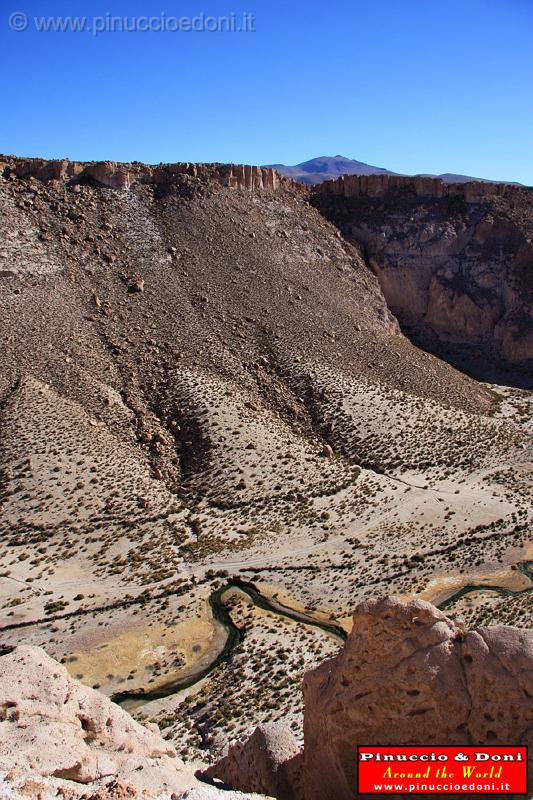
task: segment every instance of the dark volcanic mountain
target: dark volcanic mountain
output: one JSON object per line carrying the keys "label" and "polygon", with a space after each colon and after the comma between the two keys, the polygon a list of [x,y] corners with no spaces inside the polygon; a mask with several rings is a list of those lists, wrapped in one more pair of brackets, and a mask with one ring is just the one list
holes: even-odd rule
{"label": "dark volcanic mountain", "polygon": [[[281,164],[273,164],[268,166],[274,168],[281,174],[294,180],[311,185],[315,185],[327,180],[333,180],[343,175],[368,175],[375,174],[396,175],[400,174],[384,168],[373,166],[360,161],[338,155],[333,157],[325,156],[312,159],[293,166]],[[470,176],[452,173],[445,173],[438,175],[424,175],[424,177],[437,177],[448,183],[459,183],[486,180]]]}
{"label": "dark volcanic mountain", "polygon": [[334,179],[342,175],[397,174],[383,168],[377,167],[339,155],[331,157],[324,156],[312,159],[293,166],[289,166],[282,164],[268,165],[285,176],[307,184],[316,184],[326,180]]}

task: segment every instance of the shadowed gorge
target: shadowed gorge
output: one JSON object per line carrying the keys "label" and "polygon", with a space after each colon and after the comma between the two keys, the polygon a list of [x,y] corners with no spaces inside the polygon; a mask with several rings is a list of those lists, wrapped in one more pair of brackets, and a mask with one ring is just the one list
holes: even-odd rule
{"label": "shadowed gorge", "polygon": [[338,225],[347,239],[359,244],[371,269],[377,276],[389,306],[414,342],[482,380],[531,387],[533,360],[533,297],[531,293],[531,276],[533,272],[533,189],[502,184],[470,183],[448,185],[437,179],[393,176],[349,176],[314,187],[313,203]]}

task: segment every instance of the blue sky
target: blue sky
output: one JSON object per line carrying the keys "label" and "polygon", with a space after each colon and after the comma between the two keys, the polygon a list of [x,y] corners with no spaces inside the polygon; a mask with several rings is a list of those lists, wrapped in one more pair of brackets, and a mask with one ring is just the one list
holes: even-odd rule
{"label": "blue sky", "polygon": [[[0,152],[31,156],[148,161],[228,161],[254,163],[295,163],[314,156],[341,154],[401,172],[455,172],[533,184],[533,2],[526,0],[290,0],[283,3],[272,0],[185,0],[81,2],[3,0],[0,21],[0,49],[4,77],[3,108],[0,117]],[[254,33],[71,33],[36,32],[32,17],[59,15],[115,16],[154,15],[182,16],[240,14],[252,12],[256,24]],[[30,21],[25,32],[10,31],[8,19],[13,12],[24,12]]]}

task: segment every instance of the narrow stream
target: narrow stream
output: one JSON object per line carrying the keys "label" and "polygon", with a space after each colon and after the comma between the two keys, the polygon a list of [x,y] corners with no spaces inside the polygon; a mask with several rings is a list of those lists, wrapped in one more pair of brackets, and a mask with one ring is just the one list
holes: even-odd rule
{"label": "narrow stream", "polygon": [[463,597],[471,593],[480,591],[487,592],[493,592],[505,596],[518,596],[522,594],[530,592],[533,590],[533,561],[526,561],[518,564],[517,567],[532,583],[531,585],[523,589],[512,589],[505,587],[501,587],[484,584],[475,585],[471,584],[466,585],[455,592],[449,597],[438,605],[441,610],[445,610]]}
{"label": "narrow stream", "polygon": [[[130,692],[126,691],[114,694],[110,699],[126,707],[140,703],[142,704],[172,695],[197,683],[208,675],[221,663],[225,661],[242,639],[241,631],[234,623],[227,609],[223,597],[230,589],[236,589],[247,595],[257,607],[302,624],[315,626],[344,643],[347,637],[346,631],[332,622],[320,621],[304,612],[300,612],[262,595],[254,584],[234,578],[211,594],[209,600],[214,620],[226,629],[227,635],[224,646],[211,662],[182,678],[171,680],[152,691],[139,690]],[[518,590],[484,584],[469,584],[462,587],[437,606],[444,611],[463,597],[474,592],[495,592],[503,596],[516,596],[533,591],[533,561],[526,561],[518,564],[518,568],[531,582],[531,586]]]}
{"label": "narrow stream", "polygon": [[214,620],[223,626],[228,633],[224,646],[211,662],[196,672],[190,673],[187,677],[171,680],[152,691],[141,690],[120,692],[112,695],[111,700],[126,707],[136,700],[145,703],[172,695],[197,683],[207,676],[221,663],[226,660],[242,638],[241,632],[235,624],[227,610],[223,597],[230,589],[236,589],[247,595],[256,606],[275,614],[300,623],[317,627],[334,637],[342,643],[348,638],[345,630],[331,622],[320,621],[304,612],[300,612],[266,597],[251,583],[234,579],[212,593],[209,598],[209,602]]}

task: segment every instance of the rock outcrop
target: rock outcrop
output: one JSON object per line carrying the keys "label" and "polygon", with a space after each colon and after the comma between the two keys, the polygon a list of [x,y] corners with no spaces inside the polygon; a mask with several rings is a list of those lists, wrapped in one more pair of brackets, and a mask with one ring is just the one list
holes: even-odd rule
{"label": "rock outcrop", "polygon": [[160,736],[156,726],[149,729],[134,721],[129,714],[102,695],[70,678],[65,668],[53,660],[40,648],[21,646],[1,659],[0,686],[0,797],[55,797],[58,790],[69,798],[86,797],[95,800],[109,800],[147,795],[156,798],[204,798],[208,800],[220,796],[216,790],[202,785],[194,778],[193,767],[188,767],[177,757],[174,747]]}
{"label": "rock outcrop", "polygon": [[[362,602],[355,611],[353,630],[340,654],[304,676],[304,751],[299,755],[286,730],[260,728],[247,740],[231,747],[227,756],[208,770],[209,775],[219,777],[232,787],[271,791],[282,800],[353,800],[357,783],[356,745],[360,744],[385,746],[404,745],[526,745],[533,742],[533,632],[504,626],[466,632],[462,624],[451,620],[431,604],[419,600],[404,603],[391,598]],[[529,781],[533,780],[533,761],[529,762]]]}
{"label": "rock outcrop", "polygon": [[274,796],[279,800],[293,800],[301,795],[301,753],[292,731],[281,722],[260,725],[248,739],[230,744],[227,755],[206,771],[205,775],[213,779],[217,779],[230,786],[238,786],[241,790],[257,792]]}
{"label": "rock outcrop", "polygon": [[371,197],[381,197],[393,189],[412,192],[419,197],[461,197],[470,202],[477,202],[496,195],[505,195],[513,192],[513,185],[504,183],[492,183],[488,181],[471,181],[459,183],[446,182],[440,178],[419,175],[415,176],[390,175],[386,174],[371,174],[369,175],[345,175],[335,180],[326,181],[313,188],[315,192],[321,194],[334,194],[349,197],[364,195]]}
{"label": "rock outcrop", "polygon": [[118,190],[128,190],[136,183],[147,183],[158,185],[169,183],[178,176],[189,176],[213,180],[226,187],[239,189],[275,191],[284,186],[291,186],[296,190],[301,191],[296,184],[280,175],[275,169],[251,165],[179,163],[154,166],[137,163],[126,164],[108,161],[83,163],[66,160],[23,159],[0,156],[0,173],[7,177],[11,175],[20,179],[34,178],[41,181],[87,182],[91,181],[100,186]]}
{"label": "rock outcrop", "polygon": [[[0,171],[12,172],[19,178],[33,177],[42,181],[92,178],[100,185],[116,189],[127,189],[137,182],[148,182],[161,183],[171,175],[182,174],[219,180],[222,185],[234,188],[275,190],[283,186],[289,186],[296,191],[305,192],[297,182],[280,174],[275,168],[252,165],[234,164],[177,162],[172,164],[148,165],[137,162],[129,163],[118,163],[110,161],[90,162],[77,162],[66,159],[50,160],[35,158],[18,158],[2,155],[0,159]],[[439,178],[382,174],[377,173],[366,175],[345,175],[335,180],[330,180],[313,187],[314,193],[339,195],[346,197],[366,196],[379,197],[394,189],[411,191],[420,197],[462,197],[469,202],[478,202],[492,196],[510,194],[513,190],[513,184],[472,181],[464,183],[448,183]]]}
{"label": "rock outcrop", "polygon": [[[425,745],[528,744],[533,734],[533,632],[507,627],[486,628],[467,633],[428,602],[414,601],[404,604],[391,598],[363,603],[355,611],[353,630],[341,654],[305,676],[303,689],[305,705],[304,726],[304,760],[305,800],[347,800],[353,798],[356,781],[355,746],[359,744],[386,746],[412,744]],[[533,770],[530,762],[530,781],[533,776]]]}

